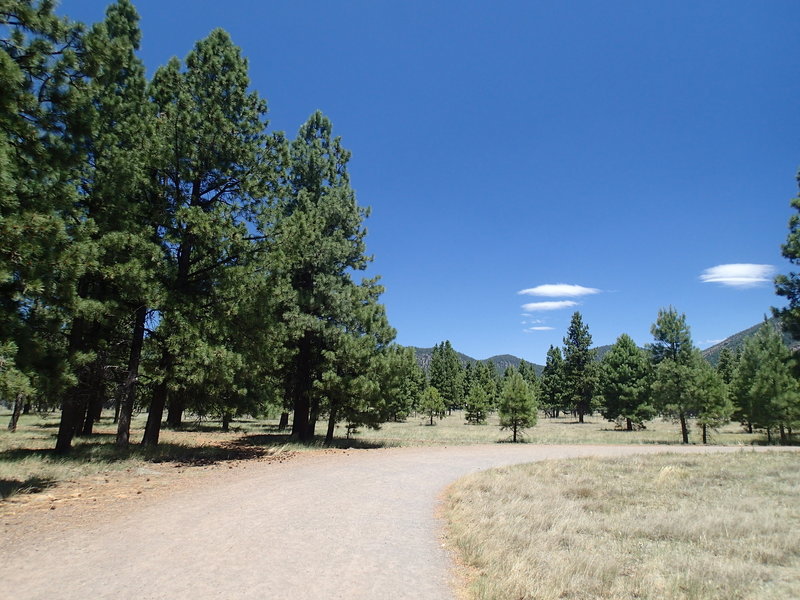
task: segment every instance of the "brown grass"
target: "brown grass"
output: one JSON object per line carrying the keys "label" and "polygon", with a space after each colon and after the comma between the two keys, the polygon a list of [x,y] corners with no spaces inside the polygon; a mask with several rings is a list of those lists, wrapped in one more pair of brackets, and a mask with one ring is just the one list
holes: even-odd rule
{"label": "brown grass", "polygon": [[[137,468],[148,462],[171,462],[189,465],[256,457],[289,451],[295,452],[319,448],[322,444],[322,435],[314,445],[293,444],[286,433],[277,431],[277,420],[239,419],[233,422],[229,432],[222,432],[218,421],[190,421],[178,430],[162,429],[160,445],[153,450],[139,446],[146,418],[145,414],[137,415],[132,424],[130,449],[120,451],[114,447],[116,428],[107,414],[95,428],[96,436],[75,439],[73,452],[66,458],[53,454],[59,419],[59,413],[23,415],[15,434],[4,429],[11,413],[0,409],[0,498],[27,491],[37,491],[63,481],[106,472]],[[456,411],[431,427],[423,417],[409,417],[405,422],[384,424],[379,430],[363,429],[347,440],[345,425],[336,428],[336,447],[372,447],[500,443],[510,441],[510,432],[500,430],[497,415],[491,415],[487,425],[466,425],[462,411]],[[614,424],[597,417],[587,417],[585,424],[578,424],[571,418],[550,419],[540,416],[538,425],[523,432],[523,441],[534,443],[565,444],[680,443],[680,432],[676,424],[659,420],[651,422],[645,430],[630,432],[615,429]],[[747,445],[764,442],[764,436],[747,434],[737,425],[732,423],[713,436],[712,443]],[[319,423],[318,432],[323,432],[324,423]],[[691,441],[700,441],[696,434]]]}
{"label": "brown grass", "polygon": [[800,545],[796,542],[800,524],[800,455],[793,452],[743,453],[708,455],[660,455],[610,459],[587,459],[545,462],[487,471],[462,479],[450,489],[446,506],[449,540],[464,562],[476,570],[470,588],[473,599],[518,599],[700,599],[797,598],[800,581]]}

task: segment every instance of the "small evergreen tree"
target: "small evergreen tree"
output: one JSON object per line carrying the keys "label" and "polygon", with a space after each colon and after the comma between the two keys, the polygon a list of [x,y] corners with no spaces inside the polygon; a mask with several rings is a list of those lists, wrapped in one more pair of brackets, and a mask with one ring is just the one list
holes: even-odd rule
{"label": "small evergreen tree", "polygon": [[672,306],[659,310],[656,322],[650,328],[655,340],[649,347],[653,364],[656,365],[655,378],[652,388],[655,406],[663,416],[677,420],[680,424],[683,443],[688,443],[689,437],[688,418],[695,413],[697,407],[694,395],[694,383],[692,362],[694,349],[685,314],[679,314]]}
{"label": "small evergreen tree", "polygon": [[783,344],[780,334],[768,323],[764,323],[755,335],[745,341],[737,369],[732,384],[732,396],[735,406],[735,416],[750,426],[766,430],[770,442],[774,430],[779,430],[782,443],[788,442],[800,419],[800,389],[792,371],[794,363],[790,350]]}
{"label": "small evergreen tree", "polygon": [[717,428],[729,422],[733,411],[733,405],[730,399],[728,387],[720,375],[705,359],[697,349],[693,354],[692,364],[694,369],[694,375],[696,382],[696,422],[702,433],[702,443],[707,444],[709,437],[708,432]]}
{"label": "small evergreen tree", "polygon": [[473,385],[465,400],[465,417],[467,422],[471,424],[481,424],[485,423],[489,408],[489,403],[486,392],[481,385]]}
{"label": "small evergreen tree", "polygon": [[564,391],[565,385],[563,360],[560,348],[551,345],[548,350],[547,354],[546,363],[542,375],[540,383],[540,395],[542,407],[547,414],[554,418],[558,416],[559,412],[565,407]]}
{"label": "small evergreen tree", "polygon": [[518,372],[514,371],[505,380],[502,393],[500,398],[499,411],[501,429],[512,429],[512,442],[517,442],[518,436],[523,430],[536,424],[537,420],[537,407],[535,398],[528,385]]}
{"label": "small evergreen tree", "polygon": [[583,323],[580,312],[576,311],[573,315],[566,335],[564,339],[564,370],[565,396],[572,410],[578,417],[580,423],[584,423],[584,415],[592,412],[596,383],[596,370],[594,361],[595,351],[591,349],[592,338],[587,325]]}
{"label": "small evergreen tree", "polygon": [[622,334],[602,360],[600,366],[600,390],[603,400],[603,417],[611,421],[625,420],[627,430],[632,430],[634,424],[641,427],[645,421],[652,419],[656,412],[649,402],[649,392],[651,372],[649,361],[644,353],[627,334]]}
{"label": "small evergreen tree", "polygon": [[435,387],[428,386],[424,391],[421,397],[419,409],[421,413],[425,414],[430,420],[429,424],[434,426],[434,418],[443,418],[446,410],[446,406],[444,400]]}
{"label": "small evergreen tree", "polygon": [[464,370],[458,356],[448,339],[440,344],[434,347],[429,372],[430,385],[438,390],[444,400],[449,412],[462,406],[464,393]]}

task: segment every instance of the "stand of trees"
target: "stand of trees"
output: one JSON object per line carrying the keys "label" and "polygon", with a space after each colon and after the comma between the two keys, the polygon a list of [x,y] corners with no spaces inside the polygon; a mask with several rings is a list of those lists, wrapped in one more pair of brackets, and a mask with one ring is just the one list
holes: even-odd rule
{"label": "stand of trees", "polygon": [[226,427],[234,416],[279,407],[293,414],[292,435],[301,442],[312,439],[319,419],[326,418],[328,443],[336,422],[372,426],[408,411],[422,392],[420,373],[410,353],[391,345],[395,334],[378,299],[383,290],[376,279],[354,279],[370,263],[364,245],[366,209],[357,204],[346,167],[350,156],[325,115],[314,112],[292,140],[268,129],[266,100],[250,88],[247,61],[225,31],[217,29],[196,44],[183,61],[172,59],[148,80],[137,54],[140,38],[138,15],[130,0],[112,2],[103,21],[89,27],[56,16],[49,0],[10,0],[0,12],[0,258],[0,396],[14,403],[11,429],[29,405],[62,408],[56,451],[69,452],[75,435],[90,435],[103,406],[115,406],[118,446],[128,446],[134,409],[149,410],[143,444],[157,444],[165,412],[168,424],[179,425],[185,411],[218,417]]}

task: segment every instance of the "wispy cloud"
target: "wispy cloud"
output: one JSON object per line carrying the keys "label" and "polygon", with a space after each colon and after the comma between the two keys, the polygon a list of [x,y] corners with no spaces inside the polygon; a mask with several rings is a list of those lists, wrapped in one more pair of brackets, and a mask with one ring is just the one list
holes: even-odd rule
{"label": "wispy cloud", "polygon": [[708,283],[718,283],[726,286],[735,287],[751,287],[770,282],[775,270],[773,265],[763,264],[736,263],[719,265],[706,269],[700,276],[701,281]]}
{"label": "wispy cloud", "polygon": [[517,293],[521,295],[528,295],[544,297],[577,297],[600,293],[600,289],[577,285],[560,283],[558,284],[545,284],[530,288],[521,290]]}
{"label": "wispy cloud", "polygon": [[577,302],[569,300],[562,300],[558,301],[549,301],[530,303],[523,305],[522,309],[527,312],[548,311],[557,310],[574,306],[578,304]]}
{"label": "wispy cloud", "polygon": [[524,330],[524,332],[529,333],[540,331],[549,331],[554,330],[554,327],[544,326],[534,326],[536,327],[531,327]]}

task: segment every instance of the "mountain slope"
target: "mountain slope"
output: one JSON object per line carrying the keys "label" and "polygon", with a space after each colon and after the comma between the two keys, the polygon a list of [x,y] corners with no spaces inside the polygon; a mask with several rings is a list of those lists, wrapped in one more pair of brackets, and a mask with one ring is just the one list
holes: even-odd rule
{"label": "mountain slope", "polygon": [[[719,359],[719,355],[723,348],[727,348],[734,353],[741,349],[746,339],[753,336],[763,324],[762,322],[730,336],[721,342],[704,350],[702,354],[711,364],[716,365]],[[784,331],[779,320],[773,317],[766,321],[782,333],[784,343],[791,348],[796,348],[798,343],[792,339],[791,335]]]}

